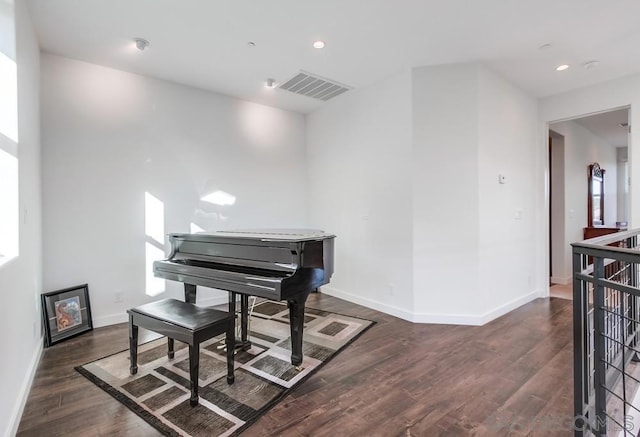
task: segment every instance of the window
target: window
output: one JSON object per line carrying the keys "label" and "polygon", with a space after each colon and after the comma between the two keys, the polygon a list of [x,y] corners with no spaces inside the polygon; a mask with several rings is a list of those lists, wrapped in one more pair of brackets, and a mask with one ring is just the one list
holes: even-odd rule
{"label": "window", "polygon": [[17,66],[15,60],[15,36],[13,10],[11,5],[3,3],[0,8],[0,60],[0,222],[0,266],[19,255],[19,209],[18,164],[18,123],[17,100]]}

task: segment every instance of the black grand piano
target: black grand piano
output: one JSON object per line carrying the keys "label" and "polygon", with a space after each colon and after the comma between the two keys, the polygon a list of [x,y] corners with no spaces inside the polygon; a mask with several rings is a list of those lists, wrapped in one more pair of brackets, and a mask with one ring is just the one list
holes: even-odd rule
{"label": "black grand piano", "polygon": [[230,292],[229,311],[235,314],[236,294],[241,294],[241,338],[240,343],[245,350],[251,346],[247,338],[248,308],[248,296],[252,295],[273,300],[287,300],[290,320],[292,349],[291,363],[298,367],[302,362],[302,346],[305,302],[310,292],[320,286],[328,283],[333,271],[334,236],[317,230],[244,230],[189,234],[183,233],[170,234],[171,252],[166,260],[155,261],[153,267],[155,276],[184,283],[185,301],[195,303],[197,285],[224,290]]}

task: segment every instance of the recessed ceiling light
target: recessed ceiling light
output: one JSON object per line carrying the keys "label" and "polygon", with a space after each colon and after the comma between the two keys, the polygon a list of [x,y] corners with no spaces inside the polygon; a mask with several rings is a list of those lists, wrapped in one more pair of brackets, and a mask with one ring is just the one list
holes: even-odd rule
{"label": "recessed ceiling light", "polygon": [[250,48],[252,48],[256,47],[256,43],[252,41],[248,41],[250,42],[247,42],[247,46]]}
{"label": "recessed ceiling light", "polygon": [[585,69],[589,69],[594,68],[600,65],[600,61],[594,60],[590,61],[589,61],[583,64],[583,66]]}
{"label": "recessed ceiling light", "polygon": [[276,83],[275,79],[269,78],[265,80],[265,86],[268,88],[275,88],[277,84]]}
{"label": "recessed ceiling light", "polygon": [[325,47],[325,42],[321,40],[318,40],[313,42],[313,47],[317,49],[321,49]]}
{"label": "recessed ceiling light", "polygon": [[558,71],[563,71],[568,69],[569,67],[569,65],[567,64],[563,64],[556,67],[557,72]]}
{"label": "recessed ceiling light", "polygon": [[134,38],[134,41],[137,48],[141,51],[145,50],[150,44],[146,39],[140,38]]}
{"label": "recessed ceiling light", "polygon": [[544,44],[538,47],[539,50],[546,50],[551,48],[553,46],[549,43],[545,43],[547,44]]}

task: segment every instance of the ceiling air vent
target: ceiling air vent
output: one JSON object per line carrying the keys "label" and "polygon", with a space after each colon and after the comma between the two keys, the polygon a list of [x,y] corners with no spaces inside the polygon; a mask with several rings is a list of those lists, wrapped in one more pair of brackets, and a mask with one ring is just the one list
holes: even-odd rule
{"label": "ceiling air vent", "polygon": [[353,88],[329,79],[323,78],[317,75],[302,71],[295,76],[278,87],[279,88],[298,94],[324,101],[326,101],[343,93]]}

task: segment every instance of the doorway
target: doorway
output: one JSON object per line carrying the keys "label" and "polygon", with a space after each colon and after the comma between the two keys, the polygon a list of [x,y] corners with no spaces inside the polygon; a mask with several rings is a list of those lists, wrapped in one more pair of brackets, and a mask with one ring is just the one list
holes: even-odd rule
{"label": "doorway", "polygon": [[588,214],[588,166],[597,163],[605,170],[604,197],[605,198],[603,227],[615,227],[628,221],[629,185],[627,154],[629,139],[629,108],[623,108],[549,124],[549,268],[550,296],[571,298],[572,292],[571,278],[572,274],[571,253],[571,243],[584,240]]}

